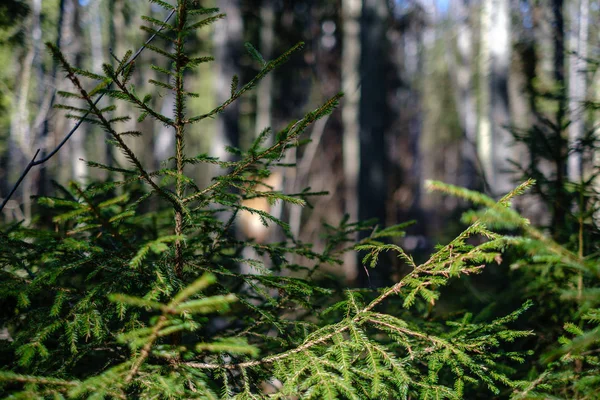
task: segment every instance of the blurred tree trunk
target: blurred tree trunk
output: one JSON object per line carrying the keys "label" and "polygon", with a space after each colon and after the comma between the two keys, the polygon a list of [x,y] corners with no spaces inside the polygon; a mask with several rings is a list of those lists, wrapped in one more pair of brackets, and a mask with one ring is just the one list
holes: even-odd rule
{"label": "blurred tree trunk", "polygon": [[493,175],[491,176],[493,193],[503,195],[513,188],[512,178],[509,172],[512,168],[508,160],[512,158],[512,150],[510,146],[512,136],[507,127],[511,124],[509,101],[509,75],[511,55],[509,0],[493,0],[489,43],[491,60],[490,70],[490,90],[491,122],[493,171]]}
{"label": "blurred tree trunk", "polygon": [[[50,88],[47,89],[47,106],[48,110],[54,105],[56,98],[56,88],[58,84],[57,79],[59,66],[57,60],[52,60],[52,68],[50,73],[49,82]],[[47,111],[41,127],[40,138],[40,146],[42,150],[40,153],[40,158],[43,158],[47,156],[47,152],[50,148],[52,143],[48,140],[51,128],[51,119]],[[60,0],[59,5],[57,25],[57,35],[55,43],[56,47],[62,51],[63,50],[62,29],[64,18],[65,0]],[[49,168],[46,162],[39,167],[40,175],[38,193],[41,196],[48,195],[48,172]]]}
{"label": "blurred tree trunk", "polygon": [[[585,99],[587,88],[586,72],[587,68],[588,22],[589,4],[589,0],[572,0],[569,4],[570,29],[568,29],[569,33],[569,74],[568,87],[569,121],[568,134],[570,147],[572,148],[583,138],[585,126],[585,122],[583,114],[583,103]],[[582,153],[577,150],[569,154],[568,163],[568,174],[569,180],[577,182],[581,180],[583,170],[582,157]]]}
{"label": "blurred tree trunk", "polygon": [[490,79],[491,67],[490,31],[492,15],[492,0],[482,0],[480,14],[480,30],[479,34],[480,38],[478,60],[478,86],[477,151],[479,160],[482,166],[482,171],[484,175],[484,179],[490,190],[496,190],[493,184],[494,180],[494,171],[492,147],[493,143],[490,116]]}
{"label": "blurred tree trunk", "polygon": [[105,62],[104,57],[104,36],[102,28],[102,12],[100,7],[103,0],[93,0],[89,3],[87,16],[90,27],[88,33],[90,39],[92,63],[92,71],[101,74],[102,72],[102,66]]}
{"label": "blurred tree trunk", "polygon": [[[257,100],[256,123],[255,135],[259,135],[265,128],[272,126],[272,117],[271,112],[273,93],[273,74],[269,74],[262,79],[257,88]],[[273,52],[275,13],[274,12],[274,0],[263,0],[260,9],[260,41],[259,50],[265,60],[270,60]],[[269,144],[273,141],[271,135],[264,144]]]}
{"label": "blurred tree trunk", "polygon": [[[86,164],[79,159],[85,157],[85,152],[84,145],[88,129],[87,124],[82,124],[80,127],[67,143],[65,147],[58,155],[60,159],[59,163],[62,167],[59,171],[59,181],[64,182],[70,180],[82,181],[87,175],[87,171]],[[63,23],[60,34],[63,42],[62,51],[70,62],[74,65],[78,67],[82,65],[82,32],[79,24],[80,10],[79,2],[76,0],[65,0],[64,4],[63,19]],[[54,144],[58,143],[72,126],[72,120],[64,119],[64,113],[59,113],[54,129],[55,133]],[[73,91],[73,86],[65,80],[56,83],[58,90],[69,91]],[[82,105],[74,99],[60,99],[60,102],[66,104],[77,107]]]}
{"label": "blurred tree trunk", "polygon": [[[232,78],[236,75],[241,77],[240,59],[242,54],[243,32],[243,21],[239,0],[222,0],[217,3],[221,11],[227,14],[226,19],[216,22],[215,27],[214,42],[216,65],[215,89],[218,105],[227,100],[230,96]],[[225,160],[230,159],[232,155],[224,150],[226,146],[239,146],[239,102],[235,102],[229,106],[217,117],[216,126],[216,131],[211,144],[213,155]]]}
{"label": "blurred tree trunk", "polygon": [[[30,23],[30,28],[27,33],[28,40],[24,56],[20,62],[20,74],[17,82],[16,93],[11,121],[9,145],[9,156],[15,172],[15,179],[19,175],[34,154],[33,148],[35,137],[34,127],[30,123],[30,94],[31,88],[35,83],[33,76],[34,60],[39,54],[39,44],[41,40],[41,22],[40,17],[42,4],[41,0],[33,0],[31,4]],[[20,186],[24,218],[27,224],[31,219],[31,199],[34,175],[28,175]],[[41,81],[36,83],[41,86]]]}
{"label": "blurred tree trunk", "polygon": [[[364,0],[361,21],[360,33],[361,41],[361,66],[360,123],[359,144],[360,164],[358,183],[358,216],[361,221],[375,218],[380,226],[387,220],[385,215],[387,191],[386,173],[387,167],[387,151],[385,143],[385,136],[389,119],[388,109],[386,99],[387,89],[386,85],[388,54],[386,33],[388,25],[389,10],[386,2],[378,0]],[[358,282],[362,286],[384,287],[391,281],[389,263],[383,259],[368,275],[364,268],[358,268]],[[363,232],[361,236],[367,236],[369,232]]]}
{"label": "blurred tree trunk", "polygon": [[[151,152],[153,156],[151,163],[155,169],[160,169],[161,163],[174,155],[175,143],[175,133],[172,127],[167,126],[159,121],[154,121],[149,129],[152,129],[152,135],[153,139],[150,143],[152,147]],[[174,118],[175,100],[175,93],[170,90],[160,94],[162,95],[156,98],[157,103],[160,104],[160,113],[170,118]],[[145,55],[150,58],[152,63],[168,70],[172,70],[171,61],[155,53]],[[164,81],[167,77],[163,74],[159,74],[153,78],[160,81]],[[172,47],[171,51],[175,50]]]}
{"label": "blurred tree trunk", "polygon": [[[508,92],[511,121],[511,130],[529,128],[534,122],[531,104],[529,87],[532,83],[531,76],[536,67],[537,61],[535,55],[534,36],[532,30],[532,8],[519,12],[520,0],[511,0],[510,8],[512,13],[514,24],[511,34],[512,50],[511,63],[509,70]],[[519,182],[524,180],[522,174],[517,165],[527,165],[529,157],[526,144],[512,140],[511,160],[518,164],[508,165],[514,177],[512,188]],[[541,203],[535,207],[530,207],[526,205],[536,199],[528,196],[521,196],[514,201],[519,209],[542,209]],[[548,214],[546,209],[543,214]]]}
{"label": "blurred tree trunk", "polygon": [[[154,146],[153,150],[154,160],[153,164],[156,169],[160,168],[160,163],[170,157],[174,155],[175,136],[172,128],[163,124],[159,120],[153,123],[155,135]],[[162,104],[160,109],[160,113],[170,118],[172,118],[174,114],[175,99],[174,92],[170,91],[162,97]]]}
{"label": "blurred tree trunk", "polygon": [[[119,58],[125,54],[124,37],[123,31],[125,24],[123,10],[124,5],[122,0],[109,0],[108,7],[108,16],[109,30],[108,35],[111,46],[110,51],[112,52],[109,64],[114,65],[118,62],[114,61],[113,55]],[[105,158],[108,165],[113,165],[118,158],[113,151],[113,146],[107,146]],[[111,98],[108,99],[109,104],[115,104],[115,100]]]}
{"label": "blurred tree trunk", "polygon": [[511,50],[509,8],[508,0],[484,0],[481,5],[480,24],[479,73],[479,100],[477,146],[479,159],[491,193],[498,195],[508,192],[512,187],[512,182],[508,171],[512,168],[507,160],[511,157],[509,145],[512,137],[506,127],[510,123],[509,108],[508,82]]}
{"label": "blurred tree trunk", "polygon": [[566,219],[566,214],[568,207],[565,190],[567,151],[567,147],[568,143],[563,133],[567,108],[567,97],[565,81],[565,49],[564,4],[563,0],[552,0],[552,9],[554,20],[554,78],[558,93],[557,92],[558,103],[555,120],[556,125],[556,129],[555,147],[553,156],[555,167],[554,199],[551,228],[553,236],[555,240],[561,240],[561,235],[565,225]]}
{"label": "blurred tree trunk", "polygon": [[[361,0],[342,0],[342,27],[343,31],[341,72],[342,78],[341,84],[345,94],[341,109],[343,129],[343,161],[345,192],[345,210],[351,221],[357,221],[359,217],[358,196],[358,186],[360,163],[360,145],[359,136],[360,128],[359,111],[361,94],[360,90],[361,32]],[[344,271],[347,280],[354,280],[358,274],[357,259],[355,252],[346,252],[344,260]]]}
{"label": "blurred tree trunk", "polygon": [[[105,2],[101,0],[91,0],[88,4],[85,23],[90,27],[87,32],[90,45],[91,69],[94,73],[103,74],[102,65],[106,62],[104,52],[106,41],[102,25],[103,19],[107,17],[107,14],[103,5]],[[106,133],[96,127],[90,130],[93,132],[94,153],[90,156],[105,165],[112,161],[112,156],[108,153],[111,146],[106,143]],[[107,171],[98,169],[92,169],[95,178],[103,180],[107,178]],[[107,19],[112,19],[112,15],[109,15]]]}
{"label": "blurred tree trunk", "polygon": [[457,108],[464,136],[462,151],[463,165],[458,182],[460,186],[474,189],[475,185],[478,165],[475,144],[476,146],[477,120],[476,105],[474,95],[474,71],[473,60],[474,56],[473,43],[473,32],[470,2],[466,0],[455,0],[451,5],[456,35],[456,47],[457,51],[455,65],[455,72]]}
{"label": "blurred tree trunk", "polygon": [[[153,7],[148,3],[137,0],[111,0],[108,6],[110,17],[109,36],[111,40],[110,49],[112,53],[110,63],[114,66],[119,63],[114,58],[121,60],[129,49],[135,52],[137,44],[132,43],[132,32],[135,28],[131,25],[139,22],[133,20],[135,14],[140,13],[144,15],[150,15],[161,20],[165,14],[163,10]],[[142,164],[149,168],[154,167],[154,121],[149,118],[139,124],[135,118],[119,124],[118,129],[124,131],[140,131],[146,134],[139,138],[129,137],[124,137],[124,141],[140,158]],[[147,82],[149,78],[157,78],[154,71],[147,71],[143,73],[135,73],[131,81],[138,89],[149,90],[155,99],[159,99],[168,94],[167,90],[162,91],[153,86],[150,90]],[[132,104],[120,101],[114,101],[120,115],[131,115],[136,113]],[[106,156],[107,161],[113,160],[120,165],[127,165],[129,162],[121,152],[112,153],[108,150]],[[162,61],[163,57],[153,58],[157,56],[152,52],[144,52],[140,62],[150,62],[158,64],[158,60]],[[158,9],[161,15],[153,15],[153,9]],[[136,10],[132,15],[132,10],[135,6]],[[147,38],[146,33],[141,36]]]}
{"label": "blurred tree trunk", "polygon": [[[63,35],[66,39],[66,46],[65,50],[66,54],[70,55],[72,63],[77,66],[82,66],[83,56],[82,52],[83,48],[82,40],[83,34],[80,23],[81,17],[81,7],[78,0],[72,0],[67,8],[67,13],[70,13],[65,27],[66,31]],[[82,124],[77,133],[72,136],[68,143],[69,147],[68,155],[71,166],[72,179],[81,183],[85,181],[88,176],[88,169],[86,164],[81,160],[86,158],[85,143],[89,128],[86,124]]]}
{"label": "blurred tree trunk", "polygon": [[[272,115],[273,85],[274,73],[270,73],[262,79],[257,88],[256,111],[255,126],[254,133],[256,138],[265,128],[273,128]],[[260,8],[259,51],[265,60],[269,61],[272,57],[274,41],[274,29],[275,19],[274,0],[262,0]],[[291,185],[295,178],[296,169],[287,168],[280,171],[275,171],[270,178],[270,183],[274,190],[281,190],[284,180],[287,184],[287,188],[291,189]],[[279,219],[283,219],[283,202],[277,202],[266,209],[269,213]],[[284,162],[292,164],[296,162],[296,152],[294,148],[286,153]],[[270,134],[265,141],[263,145],[272,145],[274,135]],[[269,233],[273,239],[276,230],[271,229]],[[291,205],[290,207],[298,208],[300,207]],[[283,237],[277,239],[283,241]]]}

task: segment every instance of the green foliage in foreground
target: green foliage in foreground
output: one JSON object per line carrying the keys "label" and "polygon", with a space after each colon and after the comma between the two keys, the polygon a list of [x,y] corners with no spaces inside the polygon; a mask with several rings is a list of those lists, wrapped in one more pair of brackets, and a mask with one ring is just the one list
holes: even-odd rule
{"label": "green foliage in foreground", "polygon": [[[509,206],[512,199],[533,184],[529,180],[497,202],[477,193],[432,182],[431,187],[471,200],[483,208],[466,214],[468,227],[419,266],[393,241],[402,234],[402,226],[375,230],[353,248],[365,253],[364,265],[375,268],[381,252],[393,252],[412,269],[394,286],[375,290],[344,290],[322,267],[339,265],[353,233],[369,226],[344,220],[337,226],[323,227],[329,244],[320,252],[294,238],[285,223],[265,212],[245,206],[243,200],[259,197],[303,207],[314,193],[285,194],[260,188],[260,183],[288,150],[298,145],[298,136],[312,123],[332,111],[341,96],[335,96],[278,133],[265,132],[247,149],[231,149],[238,161],[226,162],[204,155],[185,155],[185,138],[205,119],[215,116],[293,54],[300,44],[273,61],[264,60],[252,46],[246,46],[261,68],[256,77],[241,87],[233,76],[229,101],[200,115],[187,115],[186,98],[196,95],[185,86],[186,72],[211,58],[187,53],[184,40],[197,29],[223,17],[217,10],[196,8],[193,2],[181,1],[175,6],[157,0],[153,2],[176,14],[173,23],[146,18],[151,25],[144,28],[166,44],[147,47],[169,61],[171,68],[150,67],[165,74],[164,81],[152,81],[159,91],[170,90],[175,92],[175,118],[164,116],[149,105],[150,94],[138,94],[128,80],[136,73],[128,52],[117,66],[104,65],[104,76],[77,69],[55,47],[49,47],[74,87],[62,96],[81,100],[81,106],[61,105],[72,117],[101,126],[129,162],[128,166],[89,164],[110,171],[114,179],[84,187],[75,183],[60,188],[60,196],[38,199],[52,217],[53,227],[4,226],[0,234],[2,326],[7,327],[13,341],[1,341],[4,368],[0,371],[1,396],[18,399],[51,398],[183,398],[446,399],[513,394],[524,399],[559,382],[551,370],[530,381],[513,381],[511,364],[524,362],[525,353],[509,351],[510,343],[534,333],[528,330],[514,330],[509,327],[532,303],[528,302],[504,318],[476,323],[469,314],[440,319],[424,318],[423,310],[435,307],[441,288],[453,278],[480,272],[485,266],[497,264],[507,246],[524,246],[540,261],[587,271],[598,267],[575,256],[533,228]],[[140,112],[139,119],[152,118],[172,128],[175,136],[175,156],[159,171],[147,171],[123,138],[144,133],[120,130],[120,124],[129,118],[118,114],[118,108],[94,102],[99,93],[133,104]],[[596,339],[595,330],[568,325],[574,339],[567,339],[559,363],[581,362],[581,380],[594,378],[593,355],[583,354]],[[267,245],[237,239],[233,229],[241,212],[255,213],[265,225],[279,225],[285,240]],[[224,169],[208,187],[199,187],[184,173],[198,163],[216,164]],[[258,274],[240,273],[242,264],[249,264]],[[501,234],[506,228],[519,230],[521,237]],[[274,145],[263,146],[268,135],[274,135]],[[593,309],[584,317],[597,323]],[[301,265],[291,263],[292,256],[302,259]]]}
{"label": "green foliage in foreground", "polygon": [[[559,303],[539,304],[531,315],[531,319],[542,318],[543,328],[534,333],[551,343],[536,347],[534,355],[528,361],[530,372],[515,383],[512,399],[596,399],[600,390],[600,309],[599,280],[600,274],[597,244],[591,246],[597,250],[584,257],[584,237],[597,234],[592,212],[581,207],[575,214],[580,222],[576,251],[572,251],[531,225],[515,211],[507,207],[509,203],[501,201],[497,204],[480,194],[437,182],[431,184],[437,190],[461,197],[483,206],[481,210],[466,212],[462,220],[467,223],[480,223],[495,230],[511,231],[513,235],[504,237],[508,245],[521,256],[512,265],[513,269],[524,270],[523,277],[529,283],[525,287],[527,293],[542,300],[552,300]],[[553,331],[559,324],[559,335],[555,337]],[[557,321],[550,319],[549,315],[560,316]],[[517,282],[513,287],[519,287]]]}

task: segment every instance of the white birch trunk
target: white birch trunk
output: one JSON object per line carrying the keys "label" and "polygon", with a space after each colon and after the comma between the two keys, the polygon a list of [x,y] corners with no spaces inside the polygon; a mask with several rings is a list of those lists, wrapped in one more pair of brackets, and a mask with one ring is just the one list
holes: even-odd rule
{"label": "white birch trunk", "polygon": [[[583,105],[587,89],[586,72],[585,74],[586,67],[588,32],[588,24],[589,0],[571,0],[568,10],[570,19],[570,28],[566,29],[568,36],[569,55],[568,62],[569,68],[568,91],[568,99],[569,117],[570,123],[568,129],[569,147],[574,148],[584,135],[585,123],[583,113]],[[568,180],[576,182],[581,181],[583,169],[581,151],[570,152],[568,159]]]}
{"label": "white birch trunk", "polygon": [[478,93],[479,100],[478,109],[477,132],[477,151],[483,174],[486,181],[493,190],[494,187],[494,169],[492,155],[492,136],[490,116],[490,95],[489,91],[490,87],[491,60],[490,41],[490,32],[492,8],[492,0],[483,0],[481,5],[480,18],[480,45],[478,59],[479,82]]}

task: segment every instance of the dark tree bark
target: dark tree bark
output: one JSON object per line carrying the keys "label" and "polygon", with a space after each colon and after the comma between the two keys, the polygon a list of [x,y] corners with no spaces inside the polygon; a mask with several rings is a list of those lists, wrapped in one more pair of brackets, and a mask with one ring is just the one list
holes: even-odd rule
{"label": "dark tree bark", "polygon": [[[389,10],[386,2],[378,0],[364,0],[361,19],[361,72],[360,127],[359,139],[360,145],[360,166],[358,184],[358,212],[359,220],[363,221],[374,218],[380,225],[385,223],[385,218],[387,187],[386,180],[387,152],[385,142],[385,135],[389,116],[386,102],[387,50],[387,43],[386,34]],[[390,283],[390,275],[389,264],[382,259],[378,266],[367,273],[364,268],[359,268],[358,283],[362,286],[382,287]],[[366,231],[362,236],[369,235]]]}
{"label": "dark tree bark", "polygon": [[563,9],[564,5],[563,0],[553,0],[552,5],[552,9],[554,20],[554,74],[555,84],[559,87],[558,100],[558,104],[555,121],[556,125],[556,146],[554,146],[554,158],[556,179],[555,182],[555,190],[554,205],[552,221],[552,232],[555,239],[560,240],[559,236],[565,224],[568,204],[564,187],[566,177],[567,147],[567,141],[564,135],[563,130],[567,108],[567,97],[565,81],[565,42],[564,19]]}

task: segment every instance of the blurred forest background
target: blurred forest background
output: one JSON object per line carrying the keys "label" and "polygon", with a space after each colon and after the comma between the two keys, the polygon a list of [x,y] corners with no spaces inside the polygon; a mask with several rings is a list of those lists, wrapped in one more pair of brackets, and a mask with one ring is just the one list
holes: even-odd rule
{"label": "blurred forest background", "polygon": [[[274,175],[273,185],[293,194],[308,186],[330,193],[313,201],[314,208],[272,209],[290,223],[293,232],[302,240],[320,246],[318,232],[323,221],[337,224],[347,212],[351,220],[377,218],[384,226],[416,219],[402,243],[406,251],[425,253],[457,231],[461,202],[425,193],[424,180],[434,179],[485,192],[497,198],[527,176],[551,179],[557,186],[590,178],[597,159],[594,151],[595,127],[595,102],[600,84],[597,57],[600,32],[597,22],[600,12],[598,2],[586,0],[224,0],[200,1],[204,7],[218,6],[228,17],[196,37],[197,52],[217,58],[192,78],[199,97],[188,102],[191,109],[209,110],[228,97],[231,78],[236,73],[244,84],[259,68],[244,50],[244,42],[251,42],[267,60],[274,58],[301,40],[306,48],[261,82],[260,86],[215,119],[188,133],[187,153],[205,153],[226,158],[225,145],[245,147],[266,127],[281,128],[341,90],[346,94],[339,109],[303,134],[311,141],[286,156],[286,163],[297,163],[297,169],[285,168]],[[162,20],[164,12],[144,0],[1,0],[0,11],[0,198],[6,195],[38,148],[43,156],[54,148],[75,123],[53,107],[58,91],[70,89],[62,73],[45,50],[43,42],[54,42],[75,65],[101,73],[101,65],[140,47],[149,35],[139,28],[143,13]],[[98,127],[84,124],[53,159],[31,171],[0,217],[2,221],[24,220],[28,224],[36,213],[30,196],[56,193],[52,182],[75,180],[83,183],[106,178],[104,170],[89,169],[81,159],[116,165],[123,163]],[[173,133],[153,121],[131,122],[131,130],[144,131],[145,138],[131,143],[149,169],[158,169],[172,147]],[[535,194],[520,201],[520,210],[538,224],[557,227],[570,207],[568,203],[542,201],[559,192],[541,184]],[[172,94],[167,89],[153,97],[154,106],[167,115],[174,107]],[[373,285],[390,278],[400,267],[391,263],[371,276]],[[351,255],[345,264],[347,278],[352,281],[360,271]],[[205,185],[217,171],[199,169],[195,178],[199,186]],[[136,73],[136,86],[145,92],[153,73]],[[163,63],[153,52],[143,52],[140,62]]]}

